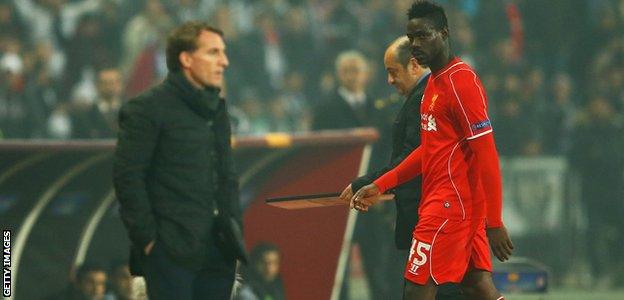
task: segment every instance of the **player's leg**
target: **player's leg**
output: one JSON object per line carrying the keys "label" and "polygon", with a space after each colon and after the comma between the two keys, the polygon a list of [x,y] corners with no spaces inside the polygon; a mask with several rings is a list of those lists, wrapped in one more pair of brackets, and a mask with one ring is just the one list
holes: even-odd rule
{"label": "player's leg", "polygon": [[437,290],[437,286],[430,277],[426,284],[422,285],[414,283],[409,280],[405,279],[403,298],[405,300],[435,300]]}
{"label": "player's leg", "polygon": [[467,299],[492,300],[504,299],[500,293],[494,285],[491,272],[476,269],[472,269],[465,275],[464,279],[461,284],[462,288]]}
{"label": "player's leg", "polygon": [[461,282],[461,286],[467,299],[491,300],[504,299],[494,285],[492,278],[492,267],[489,243],[485,230],[485,220],[480,220],[473,224],[475,231],[472,240],[472,248],[468,271]]}
{"label": "player's leg", "polygon": [[460,284],[456,283],[448,283],[439,285],[438,286],[436,297],[436,300],[466,300],[466,299],[460,286]]}
{"label": "player's leg", "polygon": [[408,260],[405,270],[404,300],[420,299],[435,299],[439,284],[455,282],[460,282],[468,266],[470,255],[469,237],[465,232],[470,224],[461,221],[457,221],[431,216],[421,216],[413,234],[413,239]]}

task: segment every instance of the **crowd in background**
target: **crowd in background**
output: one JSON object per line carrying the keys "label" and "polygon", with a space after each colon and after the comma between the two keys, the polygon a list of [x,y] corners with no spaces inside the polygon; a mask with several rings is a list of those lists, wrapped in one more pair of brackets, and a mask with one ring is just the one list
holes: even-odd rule
{"label": "crowd in background", "polygon": [[[123,261],[115,261],[107,268],[99,262],[85,262],[70,272],[69,283],[60,290],[55,290],[41,299],[48,300],[128,300],[147,299],[145,282],[139,278],[133,278],[127,263]],[[250,263],[241,267],[239,276],[236,283],[232,299],[237,300],[285,300],[284,288],[280,272],[282,255],[277,246],[266,242],[261,242],[250,251]]]}
{"label": "crowd in background", "polygon": [[141,297],[141,293],[145,294],[138,285],[134,283],[127,264],[123,262],[119,261],[113,263],[108,269],[99,263],[89,262],[82,264],[71,272],[69,282],[62,290],[53,292],[41,299],[48,300],[124,300],[143,299],[146,297]]}
{"label": "crowd in background", "polygon": [[[127,99],[163,78],[166,74],[163,45],[168,31],[177,24],[191,19],[205,19],[224,30],[231,64],[227,74],[227,95],[238,134],[260,134],[271,131],[304,131],[310,129],[312,108],[337,85],[333,61],[340,52],[355,49],[363,53],[372,65],[367,93],[376,97],[386,97],[392,92],[386,83],[382,62],[383,51],[390,41],[404,33],[405,11],[412,1],[350,0],[337,1],[317,0],[214,1],[200,0],[0,0],[0,130],[3,138],[99,138],[114,137],[114,131],[94,134],[84,127],[114,124],[114,118],[106,117],[95,125],[84,123],[102,95],[101,71],[118,72],[108,79],[117,98],[102,110],[114,115],[121,99]],[[624,103],[624,1],[614,0],[588,1],[486,0],[442,0],[448,11],[454,52],[477,69],[484,81],[490,101],[491,114],[497,129],[499,150],[504,155],[566,154],[583,133],[576,128],[592,127],[597,120],[612,120],[605,130],[619,130]]]}
{"label": "crowd in background", "polygon": [[[226,73],[227,86],[224,91],[237,134],[253,135],[276,131],[288,132],[313,130],[312,116],[316,106],[333,93],[339,84],[335,62],[340,52],[356,50],[365,56],[369,64],[366,89],[369,101],[390,97],[394,90],[387,84],[382,58],[386,45],[405,32],[406,12],[413,0],[139,0],[0,0],[0,139],[72,139],[115,138],[116,113],[123,102],[165,77],[166,69],[164,45],[168,30],[185,21],[197,19],[207,20],[224,31],[230,65]],[[487,91],[499,152],[504,156],[565,155],[582,176],[583,190],[591,237],[597,239],[590,244],[607,250],[595,251],[590,258],[595,273],[613,265],[604,259],[606,252],[622,257],[621,230],[613,229],[624,212],[622,206],[612,206],[610,200],[622,198],[622,172],[624,159],[624,0],[439,0],[447,9],[453,51],[478,71]]]}

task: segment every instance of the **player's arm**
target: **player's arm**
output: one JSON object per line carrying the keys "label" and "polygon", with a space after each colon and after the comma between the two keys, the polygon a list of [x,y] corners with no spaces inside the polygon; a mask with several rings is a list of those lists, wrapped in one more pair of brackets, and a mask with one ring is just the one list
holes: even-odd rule
{"label": "player's arm", "polygon": [[417,119],[412,122],[417,126],[408,126],[406,137],[401,148],[401,152],[395,157],[384,167],[376,171],[357,178],[351,182],[351,184],[346,187],[341,194],[340,198],[349,203],[353,197],[353,193],[357,191],[363,187],[372,183],[378,178],[389,171],[395,168],[411,154],[419,145],[420,139],[418,130],[420,129],[420,115],[416,115]]}
{"label": "player's arm", "polygon": [[479,79],[473,71],[467,69],[458,71],[449,76],[452,90],[456,101],[452,102],[452,109],[455,118],[467,139],[469,146],[475,155],[478,170],[485,193],[487,226],[488,237],[495,256],[502,261],[507,260],[511,254],[513,246],[502,221],[502,183],[498,157],[492,132],[492,126],[487,113],[487,101],[485,92]]}
{"label": "player's arm", "polygon": [[121,108],[119,115],[119,136],[115,152],[113,168],[113,180],[116,196],[119,201],[121,218],[128,231],[131,242],[139,249],[143,249],[147,255],[150,251],[157,234],[156,229],[156,223],[152,211],[146,185],[146,177],[157,141],[158,133],[158,126],[146,109],[146,105],[137,98],[129,101]]}
{"label": "player's arm", "polygon": [[468,140],[468,144],[475,155],[477,165],[479,169],[480,176],[486,197],[486,204],[487,232],[491,246],[496,257],[501,261],[508,260],[512,253],[513,245],[508,235],[505,227],[502,221],[502,183],[499,164],[498,154],[495,145],[493,135],[491,133],[480,137]]}
{"label": "player's arm", "polygon": [[421,147],[418,147],[399,164],[394,168],[387,172],[370,184],[363,187],[356,192],[352,198],[351,203],[351,208],[355,208],[359,210],[366,211],[368,210],[368,206],[375,204],[378,200],[378,196],[382,194],[388,190],[393,188],[412,179],[422,173],[422,152]]}

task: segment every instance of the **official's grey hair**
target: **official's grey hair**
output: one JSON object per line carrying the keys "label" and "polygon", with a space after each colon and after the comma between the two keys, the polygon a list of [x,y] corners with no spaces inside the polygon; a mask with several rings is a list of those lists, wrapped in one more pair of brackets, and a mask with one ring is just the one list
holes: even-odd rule
{"label": "official's grey hair", "polygon": [[340,68],[346,61],[353,60],[357,60],[361,62],[364,67],[364,68],[367,72],[369,68],[368,60],[364,57],[364,55],[359,52],[355,50],[349,50],[347,51],[341,52],[337,57],[335,61],[335,68],[336,72],[338,72]]}

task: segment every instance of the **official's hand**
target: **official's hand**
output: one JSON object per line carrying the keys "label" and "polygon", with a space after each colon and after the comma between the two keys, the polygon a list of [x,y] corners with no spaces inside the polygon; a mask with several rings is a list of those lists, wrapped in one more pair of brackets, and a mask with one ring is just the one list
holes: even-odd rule
{"label": "official's hand", "polygon": [[351,199],[350,207],[360,211],[364,212],[368,211],[369,206],[376,204],[379,200],[381,194],[378,188],[375,184],[370,184],[363,187],[355,193]]}
{"label": "official's hand", "polygon": [[512,251],[514,247],[512,242],[508,235],[506,228],[503,226],[496,228],[488,228],[486,231],[490,244],[495,256],[502,262],[507,261],[512,254]]}
{"label": "official's hand", "polygon": [[353,197],[353,193],[351,184],[349,184],[342,192],[340,196],[340,199],[344,201],[345,203],[349,203],[350,202],[352,197]]}
{"label": "official's hand", "polygon": [[151,252],[155,243],[155,240],[152,240],[144,249],[144,251],[145,255],[149,255]]}

